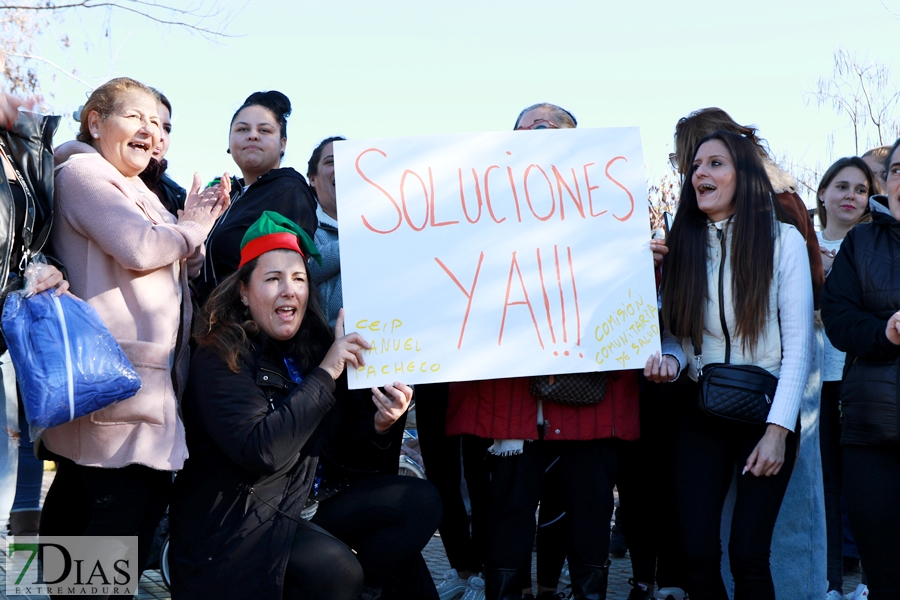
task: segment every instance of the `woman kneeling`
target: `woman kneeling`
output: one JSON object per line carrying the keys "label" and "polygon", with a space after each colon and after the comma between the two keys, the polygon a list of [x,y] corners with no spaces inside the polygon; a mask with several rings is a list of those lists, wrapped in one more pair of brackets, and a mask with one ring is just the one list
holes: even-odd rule
{"label": "woman kneeling", "polygon": [[[333,339],[307,277],[306,256],[317,255],[314,244],[300,227],[277,213],[265,212],[243,238],[240,267],[213,292],[196,329],[197,348],[183,405],[191,459],[176,480],[171,512],[173,597],[354,599],[365,584],[378,598],[378,589],[395,568],[416,559],[441,519],[437,494],[428,482],[375,472],[373,454],[386,451],[397,439],[394,425],[407,409],[413,391],[402,383],[372,389],[372,410],[363,410],[351,400],[335,396],[336,384],[347,364],[361,366],[366,342],[356,333]],[[353,439],[360,449],[351,455],[359,464],[325,460],[329,438]],[[319,509],[310,522],[305,517],[316,502]],[[335,327],[338,337],[343,327],[341,314]]]}

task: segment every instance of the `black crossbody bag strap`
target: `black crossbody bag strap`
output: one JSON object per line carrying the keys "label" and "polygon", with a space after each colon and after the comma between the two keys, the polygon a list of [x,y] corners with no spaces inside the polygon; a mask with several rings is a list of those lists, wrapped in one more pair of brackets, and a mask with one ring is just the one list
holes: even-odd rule
{"label": "black crossbody bag strap", "polygon": [[[719,269],[718,296],[720,324],[725,338],[726,348],[724,362],[726,364],[730,364],[731,345],[729,333],[725,316],[724,295],[724,273],[727,250],[727,235],[725,235],[724,228],[717,231],[717,235],[720,241],[721,257]],[[694,350],[695,358],[698,362],[698,376],[702,374],[702,367],[700,364],[700,358],[702,355],[702,344],[694,344]]]}

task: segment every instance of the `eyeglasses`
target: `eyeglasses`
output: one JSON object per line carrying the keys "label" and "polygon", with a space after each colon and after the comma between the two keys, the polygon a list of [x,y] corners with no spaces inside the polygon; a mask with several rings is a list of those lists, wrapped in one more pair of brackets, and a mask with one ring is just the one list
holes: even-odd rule
{"label": "eyeglasses", "polygon": [[671,167],[677,171],[679,168],[677,156],[675,153],[669,153],[668,157]]}
{"label": "eyeglasses", "polygon": [[559,129],[559,126],[550,121],[546,119],[540,119],[527,126],[522,126],[516,127],[516,130],[528,130],[551,129]]}

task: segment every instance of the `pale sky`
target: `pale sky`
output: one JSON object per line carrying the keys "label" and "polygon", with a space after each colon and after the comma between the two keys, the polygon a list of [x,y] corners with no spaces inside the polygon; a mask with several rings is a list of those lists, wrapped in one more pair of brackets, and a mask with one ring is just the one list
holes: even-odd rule
{"label": "pale sky", "polygon": [[[125,13],[100,9],[64,12],[46,33],[39,50],[60,64],[76,67],[78,77],[95,86],[114,76],[128,75],[163,91],[174,105],[170,174],[185,187],[196,170],[206,179],[237,168],[226,153],[231,115],[248,94],[274,88],[288,94],[295,110],[288,122],[288,148],[284,163],[305,174],[309,153],[320,139],[335,134],[356,138],[509,130],[522,107],[547,100],[574,112],[580,127],[640,126],[649,177],[663,175],[676,121],[696,108],[719,105],[741,123],[756,124],[774,153],[804,163],[826,167],[834,159],[854,152],[847,119],[812,99],[818,77],[832,75],[834,50],[840,46],[864,59],[881,61],[892,69],[894,83],[900,86],[900,0],[813,1],[759,0],[754,2],[634,1],[630,2],[458,0],[440,3],[405,0],[308,2],[222,0],[230,18],[226,31],[237,36],[213,42],[175,27],[159,25]],[[48,102],[57,112],[70,112],[84,101],[86,87],[42,68],[45,89],[55,92]],[[55,138],[60,143],[74,137],[75,122],[68,118]],[[52,38],[69,35],[73,46],[63,54]],[[836,147],[830,152],[828,138],[833,133]]]}

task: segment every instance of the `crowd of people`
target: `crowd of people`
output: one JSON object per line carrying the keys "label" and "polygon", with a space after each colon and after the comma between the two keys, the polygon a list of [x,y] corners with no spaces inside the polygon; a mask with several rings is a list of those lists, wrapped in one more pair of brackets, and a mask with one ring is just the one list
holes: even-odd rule
{"label": "crowd of people", "polygon": [[[867,579],[853,597],[896,598],[900,584],[900,294],[900,142],[837,161],[825,172],[816,192],[817,230],[792,177],[776,165],[759,133],[716,108],[700,109],[677,122],[672,166],[683,176],[678,209],[665,239],[653,239],[663,346],[640,371],[613,371],[590,380],[602,398],[565,406],[536,391],[534,377],[407,386],[401,381],[363,391],[347,390],[346,369],[363,366],[368,345],[360,334],[344,334],[334,147],[343,137],[327,137],[312,151],[305,176],[282,163],[288,138],[289,98],[273,90],[249,95],[230,120],[228,152],[242,176],[223,175],[205,188],[198,175],[186,190],[166,175],[173,105],[161,92],[129,78],[116,78],[95,89],[80,112],[77,139],[53,146],[58,117],[38,116],[18,98],[0,94],[0,204],[3,282],[11,290],[38,251],[52,259],[37,281],[37,290],[71,294],[93,305],[143,382],[137,395],[30,437],[8,358],[2,358],[6,429],[20,432],[4,466],[2,496],[12,535],[137,536],[139,569],[145,568],[160,519],[169,512],[172,598],[547,600],[566,596],[557,590],[565,568],[574,599],[606,599],[615,487],[619,488],[621,522],[632,558],[631,600],[841,599],[845,515]],[[408,410],[414,400],[427,481],[397,475],[397,466]],[[574,115],[552,103],[526,107],[513,123],[516,131],[578,127]],[[452,569],[435,583],[420,552],[438,529]],[[57,471],[42,508],[40,502],[41,459],[56,461]],[[537,590],[532,589],[531,558],[537,544]],[[730,408],[716,403],[726,385]]]}

